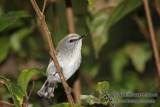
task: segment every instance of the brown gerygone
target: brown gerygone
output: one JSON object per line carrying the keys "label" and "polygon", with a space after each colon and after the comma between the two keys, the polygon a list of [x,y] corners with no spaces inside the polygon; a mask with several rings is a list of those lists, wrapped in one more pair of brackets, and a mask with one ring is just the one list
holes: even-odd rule
{"label": "brown gerygone", "polygon": [[[58,45],[56,49],[56,54],[59,64],[61,68],[61,72],[62,72],[65,78],[65,80],[68,80],[75,72],[79,67],[81,62],[81,56],[82,38],[86,36],[84,35],[80,36],[77,34],[69,34],[61,40],[58,44]],[[38,95],[44,97],[49,98],[54,96],[54,90],[57,82],[61,82],[61,80],[58,73],[54,63],[53,60],[51,60],[48,66],[47,71],[47,79],[40,90],[38,91]]]}

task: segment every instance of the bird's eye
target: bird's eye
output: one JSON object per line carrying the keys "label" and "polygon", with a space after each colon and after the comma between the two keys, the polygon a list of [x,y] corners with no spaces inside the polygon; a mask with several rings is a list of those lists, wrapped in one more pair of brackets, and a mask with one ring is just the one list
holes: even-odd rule
{"label": "bird's eye", "polygon": [[68,41],[71,43],[74,41],[72,40]]}

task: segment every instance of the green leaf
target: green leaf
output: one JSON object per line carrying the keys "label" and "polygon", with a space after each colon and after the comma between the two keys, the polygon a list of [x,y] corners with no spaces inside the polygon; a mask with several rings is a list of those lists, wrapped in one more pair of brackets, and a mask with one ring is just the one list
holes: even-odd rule
{"label": "green leaf", "polygon": [[112,60],[111,64],[112,74],[115,81],[120,81],[122,77],[122,73],[123,69],[129,62],[128,63],[128,58],[125,51],[125,48],[122,48],[114,52],[115,54],[112,55]]}
{"label": "green leaf", "polygon": [[0,16],[0,31],[2,31],[14,23],[20,18],[26,17],[30,15],[29,14],[27,11],[17,11],[13,12],[10,12],[6,14]]}
{"label": "green leaf", "polygon": [[1,37],[0,40],[0,63],[7,57],[10,45],[9,41],[7,37]]}
{"label": "green leaf", "polygon": [[93,20],[94,21],[90,21],[88,18],[87,23],[89,28],[91,33],[92,33],[92,37],[93,45],[95,52],[96,58],[98,58],[98,54],[101,49],[101,47],[102,47],[104,43],[106,43],[108,39],[107,36],[107,30],[106,25],[108,17],[106,14],[99,14],[101,15],[97,15]]}
{"label": "green leaf", "polygon": [[137,71],[141,73],[144,72],[145,68],[145,65],[149,59],[150,59],[152,54],[151,50],[148,49],[150,49],[149,45],[145,43],[140,43],[142,44],[129,44],[126,48],[127,53],[129,57],[130,57],[133,64]]}
{"label": "green leaf", "polygon": [[[87,23],[89,29],[92,36],[93,45],[95,52],[95,56],[98,60],[99,54],[99,53],[104,44],[108,41],[108,36],[109,28],[116,23],[125,16],[137,8],[141,6],[142,2],[141,0],[125,0],[121,1],[122,0],[118,1],[110,1],[109,3],[107,2],[103,4],[104,6],[98,4],[100,3],[95,3],[96,6],[100,8],[98,8],[93,10],[92,8],[91,13],[93,14],[93,18],[88,18]],[[91,3],[93,3],[92,0],[88,2],[90,2]]]}
{"label": "green leaf", "polygon": [[29,105],[32,107],[41,107],[40,103],[37,103],[33,104],[33,103]]}
{"label": "green leaf", "polygon": [[6,86],[8,90],[12,96],[13,101],[16,107],[22,107],[22,105],[21,105],[23,102],[23,97],[24,93],[22,89],[19,85],[15,84],[8,79],[4,78],[5,77],[0,76],[0,81],[3,81]]}
{"label": "green leaf", "polygon": [[15,84],[11,82],[12,90],[14,94],[15,96],[16,94],[17,99],[21,102],[23,102],[23,97],[25,94],[21,87],[17,84]]}
{"label": "green leaf", "polygon": [[100,64],[95,61],[91,61],[85,60],[87,61],[83,61],[82,66],[83,72],[85,72],[89,77],[94,78],[96,77],[99,71],[100,65]]}
{"label": "green leaf", "polygon": [[94,1],[95,0],[88,0],[89,5],[93,5]]}
{"label": "green leaf", "polygon": [[107,99],[100,97],[102,98],[98,98],[92,95],[81,95],[80,98],[84,101],[88,103],[90,105],[96,104],[100,104],[107,105],[108,103],[108,99]]}
{"label": "green leaf", "polygon": [[104,82],[98,82],[98,85],[96,87],[96,91],[97,91],[101,92],[102,90],[106,92],[109,91],[109,83],[106,81],[102,81]]}
{"label": "green leaf", "polygon": [[28,37],[30,33],[31,34],[33,32],[33,28],[23,28],[19,30],[12,35],[11,34],[10,42],[13,49],[13,50],[17,52],[18,51],[21,49],[21,44],[22,40],[24,40],[27,35]]}
{"label": "green leaf", "polygon": [[125,0],[121,3],[120,4],[113,12],[109,18],[107,22],[108,27],[109,27],[116,23],[117,22],[129,13],[136,9],[137,8],[141,6],[142,2],[142,0]]}
{"label": "green leaf", "polygon": [[104,82],[98,82],[98,85],[96,87],[96,91],[98,91],[100,95],[100,97],[101,99],[104,94],[101,92],[103,91],[108,92],[109,90],[109,83],[106,81],[102,81]]}
{"label": "green leaf", "polygon": [[1,16],[4,12],[3,8],[2,7],[1,5],[0,8],[0,14]]}
{"label": "green leaf", "polygon": [[27,86],[30,79],[36,74],[40,73],[44,75],[46,75],[45,72],[45,70],[35,69],[26,69],[24,70],[23,70],[19,76],[18,81],[18,83],[22,88],[25,93],[27,92]]}
{"label": "green leaf", "polygon": [[[59,104],[58,104],[50,106],[48,107],[70,107],[70,104],[68,103],[61,103]],[[84,107],[82,106],[75,104],[75,107]]]}
{"label": "green leaf", "polygon": [[87,103],[91,105],[96,104],[100,104],[100,102],[99,98],[96,97],[92,95],[81,95],[80,98],[81,99],[85,101],[87,101]]}

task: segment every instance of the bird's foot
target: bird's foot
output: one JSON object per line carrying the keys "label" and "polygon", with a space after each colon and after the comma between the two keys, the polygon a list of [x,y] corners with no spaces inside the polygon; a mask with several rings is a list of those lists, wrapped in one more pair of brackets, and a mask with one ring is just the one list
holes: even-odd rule
{"label": "bird's foot", "polygon": [[72,89],[69,87],[69,89],[67,89],[68,91],[67,95],[71,94]]}

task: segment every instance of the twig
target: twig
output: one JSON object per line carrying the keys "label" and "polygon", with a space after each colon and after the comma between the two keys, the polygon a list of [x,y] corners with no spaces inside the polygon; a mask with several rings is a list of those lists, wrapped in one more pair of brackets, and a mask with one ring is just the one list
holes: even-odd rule
{"label": "twig", "polygon": [[32,85],[28,98],[28,101],[30,97],[34,88],[35,84],[34,79],[32,82]]}
{"label": "twig", "polygon": [[[0,104],[2,104],[12,107],[15,105],[11,103],[10,103],[0,100]],[[3,81],[0,81],[1,85],[2,84],[5,88],[6,86]]]}
{"label": "twig", "polygon": [[0,104],[2,104],[12,107],[14,107],[14,104],[10,103],[0,100]]}
{"label": "twig", "polygon": [[27,92],[25,96],[26,98],[26,103],[24,103],[22,104],[26,107],[28,107],[29,102],[28,101],[28,95]]}
{"label": "twig", "polygon": [[50,33],[46,24],[44,15],[43,15],[39,9],[39,8],[36,2],[34,1],[36,0],[30,0],[31,4],[32,2],[32,6],[33,6],[40,21],[42,25],[42,27],[44,31],[46,38],[47,38],[50,50],[50,52],[49,52],[52,58],[57,69],[57,71],[59,75],[63,85],[65,89],[65,93],[66,92],[69,103],[70,103],[71,107],[74,107],[74,104],[71,94],[68,94],[67,93],[69,93],[69,87],[66,81],[62,72],[61,73],[61,69],[57,60],[57,58],[55,54],[55,50],[52,42],[51,33]]}
{"label": "twig", "polygon": [[[11,103],[10,103],[0,100],[0,104],[2,104],[13,107],[15,105]],[[3,86],[7,88],[4,82],[2,81],[0,81],[0,82]],[[0,105],[0,107],[1,107],[1,106]]]}
{"label": "twig", "polygon": [[26,93],[26,104],[24,104],[28,107],[29,102],[29,98],[30,98],[32,92],[35,85],[34,81],[32,81],[32,87],[28,96]]}
{"label": "twig", "polygon": [[149,33],[141,22],[138,16],[135,14],[133,17],[133,18],[137,24],[140,30],[144,36],[146,40],[147,40],[151,39],[149,37]]}
{"label": "twig", "polygon": [[44,0],[43,9],[42,10],[42,14],[44,14],[44,12],[46,5],[47,0]]}
{"label": "twig", "polygon": [[56,2],[56,1],[52,3],[53,5],[53,10],[54,20],[53,18],[54,22],[54,25],[55,31],[59,31],[59,19],[58,18],[56,4],[57,6]]}
{"label": "twig", "polygon": [[151,39],[152,46],[155,59],[156,66],[158,71],[159,76],[160,78],[160,62],[158,50],[157,45],[155,38],[155,36],[153,26],[151,19],[151,17],[149,7],[148,0],[143,0],[143,2],[145,10],[148,23],[149,30]]}
{"label": "twig", "polygon": [[80,73],[79,69],[77,73],[76,71],[77,77],[76,75],[76,79],[73,84],[73,91],[75,99],[77,104],[80,105],[82,104],[82,102],[80,98],[81,92],[81,87],[80,83],[81,85],[80,78],[79,71]]}
{"label": "twig", "polygon": [[158,2],[158,0],[155,0],[155,2],[156,10],[159,16],[160,16],[160,8]]}

